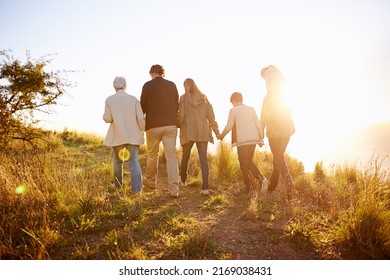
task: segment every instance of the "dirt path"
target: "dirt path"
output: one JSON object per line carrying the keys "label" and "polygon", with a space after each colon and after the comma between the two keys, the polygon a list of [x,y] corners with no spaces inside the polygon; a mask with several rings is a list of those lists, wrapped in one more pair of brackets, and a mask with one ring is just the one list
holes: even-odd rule
{"label": "dirt path", "polygon": [[[163,207],[167,204],[172,204],[176,212],[195,218],[208,233],[210,238],[216,246],[218,258],[229,259],[254,260],[261,259],[269,260],[284,259],[321,259],[321,255],[310,241],[304,238],[297,243],[286,234],[285,228],[292,217],[291,211],[286,203],[279,197],[284,195],[281,190],[272,195],[268,195],[257,193],[243,194],[235,192],[234,188],[226,191],[220,187],[216,186],[209,197],[199,194],[200,186],[191,185],[181,189],[179,198],[170,198],[164,190],[165,183],[161,182],[157,189],[148,194],[146,189],[146,197],[153,197],[159,192],[163,197],[158,206]],[[263,210],[254,214],[249,210],[252,199],[252,204],[263,204]]]}
{"label": "dirt path", "polygon": [[[226,183],[210,182],[211,194],[207,196],[199,194],[200,188],[200,180],[195,180],[187,186],[180,189],[180,195],[177,199],[170,197],[167,189],[167,180],[164,165],[161,164],[157,189],[152,190],[145,187],[140,198],[143,210],[136,219],[129,216],[128,207],[119,203],[130,203],[132,194],[128,186],[119,192],[110,190],[112,196],[106,203],[112,207],[110,216],[106,216],[97,221],[96,227],[88,231],[71,231],[63,235],[63,243],[50,249],[49,256],[53,259],[117,259],[138,258],[127,253],[133,249],[132,244],[141,250],[146,259],[214,259],[245,260],[336,259],[340,258],[331,247],[325,255],[322,244],[312,244],[311,237],[290,227],[295,223],[296,209],[302,212],[303,206],[294,201],[286,203],[284,190],[280,185],[272,195],[265,194],[258,191],[253,191],[248,194],[238,192],[239,186],[237,182],[230,184]],[[172,217],[181,216],[195,220],[194,224],[200,227],[202,236],[212,243],[212,249],[205,254],[186,255],[179,249],[169,252],[164,242],[165,238],[180,236],[180,232],[167,232],[167,236],[155,234]],[[113,238],[113,234],[123,241],[120,248],[110,244],[109,237]],[[202,241],[193,245],[201,247],[206,243]]]}

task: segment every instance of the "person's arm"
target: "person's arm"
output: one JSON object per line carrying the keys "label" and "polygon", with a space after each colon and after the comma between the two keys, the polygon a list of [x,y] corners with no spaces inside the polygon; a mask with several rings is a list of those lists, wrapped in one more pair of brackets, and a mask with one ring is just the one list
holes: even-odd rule
{"label": "person's arm", "polygon": [[210,126],[214,132],[217,137],[220,135],[219,128],[217,123],[215,119],[215,116],[212,105],[209,102],[208,105],[207,118]]}
{"label": "person's arm", "polygon": [[218,139],[222,140],[226,135],[228,133],[231,131],[234,125],[235,119],[234,108],[232,109],[230,109],[229,114],[228,121],[224,129],[220,135],[219,135]]}
{"label": "person's arm", "polygon": [[105,110],[103,116],[103,120],[107,123],[112,123],[113,121],[113,119],[110,107],[108,104],[107,100],[106,99],[105,106]]}
{"label": "person's arm", "polygon": [[176,85],[174,84],[175,97],[176,107],[176,111],[180,110],[179,109],[179,95]]}
{"label": "person's arm", "polygon": [[253,108],[253,120],[255,124],[256,129],[258,133],[259,137],[261,141],[261,143],[259,145],[261,148],[264,144],[264,130],[257,115],[255,110]]}
{"label": "person's arm", "polygon": [[143,132],[145,131],[145,121],[144,114],[140,103],[137,99],[136,106],[136,117],[138,125],[142,133]]}
{"label": "person's arm", "polygon": [[267,100],[265,99],[263,100],[262,109],[260,115],[260,122],[261,130],[264,137],[264,131],[268,123],[268,114],[267,110],[268,110]]}
{"label": "person's arm", "polygon": [[147,111],[147,94],[145,88],[145,84],[142,89],[140,100],[140,104],[143,112],[145,115]]}
{"label": "person's arm", "polygon": [[255,124],[258,134],[259,134],[259,137],[262,141],[264,138],[264,134],[259,118],[258,118],[255,110],[253,108],[253,120]]}
{"label": "person's arm", "polygon": [[186,113],[185,108],[185,104],[186,100],[184,96],[183,95],[180,99],[179,105],[178,118],[179,125],[182,126],[183,123],[185,119]]}

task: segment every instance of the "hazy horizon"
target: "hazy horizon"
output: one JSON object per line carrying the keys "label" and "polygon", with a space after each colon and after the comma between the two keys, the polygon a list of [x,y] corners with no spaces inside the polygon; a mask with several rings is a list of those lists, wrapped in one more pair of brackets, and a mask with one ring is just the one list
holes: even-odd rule
{"label": "hazy horizon", "polygon": [[[114,93],[112,82],[116,75],[126,77],[128,86],[127,92],[139,98],[143,84],[150,79],[149,72],[150,66],[157,63],[165,66],[167,79],[176,83],[180,95],[184,92],[183,81],[187,78],[192,78],[213,104],[219,127],[224,128],[231,105],[228,99],[233,91],[242,92],[246,104],[254,107],[259,115],[266,91],[264,82],[260,75],[261,68],[270,64],[276,65],[287,77],[288,85],[287,96],[292,109],[296,130],[288,148],[291,155],[303,161],[308,169],[324,155],[329,157],[328,146],[350,130],[372,123],[390,121],[390,19],[390,2],[384,0],[362,1],[310,1],[306,0],[290,1],[237,0],[193,1],[165,0],[131,1],[116,0],[110,1],[58,1],[40,0],[34,1],[17,0],[13,1],[0,1],[0,48],[11,50],[14,57],[24,61],[26,51],[30,51],[32,59],[55,53],[47,70],[76,70],[66,77],[78,85],[68,90],[69,96],[59,101],[67,106],[55,106],[57,113],[49,116],[37,114],[44,127],[57,130],[68,129],[105,135],[108,127],[102,119],[105,98]],[[344,147],[334,153],[339,156],[346,151]]]}

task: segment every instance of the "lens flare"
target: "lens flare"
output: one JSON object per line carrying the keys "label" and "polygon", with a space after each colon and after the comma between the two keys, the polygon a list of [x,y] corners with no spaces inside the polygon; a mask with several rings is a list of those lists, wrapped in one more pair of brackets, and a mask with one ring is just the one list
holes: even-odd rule
{"label": "lens flare", "polygon": [[126,147],[118,151],[118,155],[119,159],[123,161],[123,162],[129,160],[130,156],[130,151],[126,149]]}
{"label": "lens flare", "polygon": [[24,184],[20,184],[22,185],[17,186],[15,190],[15,193],[19,195],[21,195],[27,193],[27,186]]}

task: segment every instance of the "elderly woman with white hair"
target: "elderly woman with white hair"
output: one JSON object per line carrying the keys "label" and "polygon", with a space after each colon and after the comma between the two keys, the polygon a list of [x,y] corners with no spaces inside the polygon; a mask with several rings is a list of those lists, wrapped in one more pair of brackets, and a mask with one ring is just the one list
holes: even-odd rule
{"label": "elderly woman with white hair", "polygon": [[113,82],[116,93],[108,97],[105,102],[105,109],[103,117],[104,121],[110,124],[107,134],[104,141],[105,145],[113,147],[114,155],[114,177],[115,187],[121,188],[123,184],[122,172],[123,162],[129,162],[132,191],[135,193],[140,193],[142,189],[142,175],[138,157],[139,153],[139,146],[144,143],[143,133],[145,130],[145,124],[144,115],[139,100],[135,97],[125,92],[126,86],[126,79],[123,77],[116,77]]}
{"label": "elderly woman with white hair", "polygon": [[294,123],[289,108],[284,104],[283,97],[285,82],[285,77],[275,66],[270,65],[261,69],[261,76],[266,82],[267,93],[263,101],[262,109],[260,117],[260,122],[263,129],[266,129],[266,133],[273,157],[273,170],[268,188],[268,192],[273,192],[278,184],[279,176],[281,176],[287,189],[287,197],[290,201],[293,184],[285,159],[285,152],[291,136],[292,136],[295,131]]}

